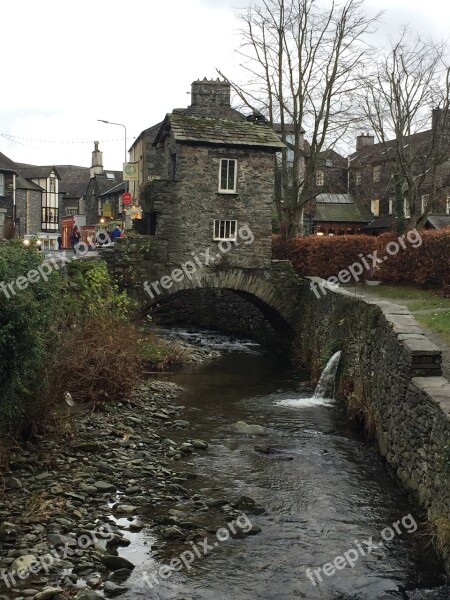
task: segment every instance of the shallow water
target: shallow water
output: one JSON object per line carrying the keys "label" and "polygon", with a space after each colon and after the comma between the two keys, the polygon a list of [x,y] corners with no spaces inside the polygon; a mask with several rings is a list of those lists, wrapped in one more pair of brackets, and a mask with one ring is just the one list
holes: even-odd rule
{"label": "shallow water", "polygon": [[[267,510],[263,515],[248,515],[248,520],[262,529],[260,535],[220,542],[206,556],[196,557],[189,571],[173,572],[168,578],[149,585],[144,582],[143,573],[156,574],[160,566],[192,547],[188,545],[164,546],[148,531],[127,535],[134,543],[119,552],[138,565],[126,585],[131,589],[123,598],[222,600],[279,600],[303,598],[310,600],[380,600],[405,597],[403,590],[443,585],[442,569],[426,542],[424,527],[419,524],[420,517],[390,475],[376,448],[362,441],[348,424],[341,406],[332,401],[312,398],[312,392],[280,357],[252,352],[237,346],[238,350],[204,366],[186,369],[169,379],[186,388],[178,402],[185,407],[182,416],[194,426],[194,436],[209,442],[209,450],[189,459],[192,464],[175,463],[178,470],[195,471],[199,477],[188,484],[190,491],[214,498],[249,496]],[[327,576],[322,570],[308,578],[306,568],[317,569],[354,549],[347,557],[357,556],[354,567],[346,566]],[[251,437],[233,432],[232,425],[238,421],[267,426],[268,436]],[[270,444],[274,453],[264,454],[254,451],[255,444]],[[372,536],[372,543],[383,546],[375,549],[368,541]],[[209,517],[205,512],[205,527]]]}

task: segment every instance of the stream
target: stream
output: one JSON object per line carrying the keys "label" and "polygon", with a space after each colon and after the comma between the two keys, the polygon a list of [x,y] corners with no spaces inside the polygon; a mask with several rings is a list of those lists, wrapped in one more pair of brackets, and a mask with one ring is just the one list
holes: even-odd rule
{"label": "stream", "polygon": [[[217,499],[215,511],[225,517],[221,504],[242,496],[249,497],[266,511],[244,511],[239,526],[262,531],[237,539],[226,539],[226,530],[216,534],[216,514],[206,511],[197,514],[213,544],[205,555],[199,543],[192,564],[167,574],[160,568],[185,552],[194,550],[193,545],[157,540],[150,530],[126,534],[133,543],[119,553],[137,565],[126,585],[130,589],[122,598],[205,600],[293,600],[298,598],[333,600],[380,600],[396,598],[445,598],[449,596],[411,596],[405,591],[442,586],[445,582],[442,568],[429,544],[429,537],[420,515],[393,479],[375,446],[362,440],[348,422],[342,406],[334,401],[312,398],[314,392],[305,381],[306,375],[292,370],[286,359],[262,350],[255,343],[234,341],[211,334],[178,330],[174,334],[223,351],[222,357],[206,364],[185,368],[169,378],[185,389],[177,401],[184,409],[181,417],[190,422],[194,436],[209,443],[209,450],[184,457],[175,467],[181,472],[195,473],[197,477],[188,481],[189,494]],[[254,436],[237,432],[232,425],[238,421],[265,426],[268,435]],[[190,518],[192,504],[176,507]],[[178,433],[167,431],[168,438]]]}

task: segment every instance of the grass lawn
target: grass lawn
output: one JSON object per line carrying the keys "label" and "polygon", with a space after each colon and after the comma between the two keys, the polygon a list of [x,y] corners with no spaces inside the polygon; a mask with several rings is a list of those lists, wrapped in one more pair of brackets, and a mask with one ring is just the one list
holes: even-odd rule
{"label": "grass lawn", "polygon": [[[382,283],[376,286],[364,286],[363,290],[376,297],[404,305],[408,308],[418,322],[418,323],[428,327],[441,336],[448,343],[450,343],[450,298],[445,298],[438,295],[438,291],[428,290],[424,290],[416,287],[384,284]],[[433,309],[440,309],[439,311],[426,313],[416,312],[426,310],[433,311]]]}
{"label": "grass lawn", "polygon": [[444,340],[448,343],[450,343],[450,311],[449,311],[432,314],[415,314],[414,316],[416,320],[420,323],[428,327],[437,333],[441,335]]}

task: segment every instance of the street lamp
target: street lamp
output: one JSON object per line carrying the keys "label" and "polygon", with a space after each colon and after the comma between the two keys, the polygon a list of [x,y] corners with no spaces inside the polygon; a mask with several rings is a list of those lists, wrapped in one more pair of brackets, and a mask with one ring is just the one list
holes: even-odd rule
{"label": "street lamp", "polygon": [[[98,119],[97,121],[107,124],[110,124],[120,126],[124,128],[124,169],[127,162],[127,138],[126,127],[124,124],[113,122],[107,121],[109,120]],[[125,190],[127,193],[128,189],[128,185],[125,181]],[[127,213],[126,209],[124,210],[125,216],[126,217],[127,217]],[[127,219],[124,220],[127,221]]]}
{"label": "street lamp", "polygon": [[125,132],[125,148],[124,161],[125,165],[127,162],[127,129],[123,123],[114,123],[111,121],[105,121],[105,119],[98,119],[96,120],[101,122],[99,123],[105,123],[108,125],[119,125],[119,127],[123,127],[123,128]]}

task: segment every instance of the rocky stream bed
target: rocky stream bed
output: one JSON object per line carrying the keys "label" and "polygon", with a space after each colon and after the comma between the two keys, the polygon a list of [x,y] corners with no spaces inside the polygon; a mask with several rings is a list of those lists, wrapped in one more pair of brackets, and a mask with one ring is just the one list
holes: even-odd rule
{"label": "rocky stream bed", "polygon": [[[154,379],[139,384],[130,401],[106,405],[97,412],[77,408],[66,417],[72,428],[71,436],[46,435],[14,453],[10,469],[0,488],[0,599],[61,599],[93,600],[97,598],[119,596],[127,591],[127,580],[136,565],[119,555],[118,549],[130,545],[127,535],[145,527],[153,530],[159,545],[192,548],[193,544],[240,515],[243,509],[257,510],[250,498],[209,498],[189,492],[189,481],[196,476],[185,459],[196,452],[207,452],[208,442],[190,437],[190,424],[182,418],[182,409],[174,402],[182,388],[170,382]],[[198,364],[221,356],[219,350],[198,348],[195,339],[180,342],[190,353],[189,361]],[[253,527],[247,531],[237,530],[236,537],[258,533],[258,528]],[[183,468],[176,468],[183,457]],[[168,437],[168,429],[176,440]]]}

